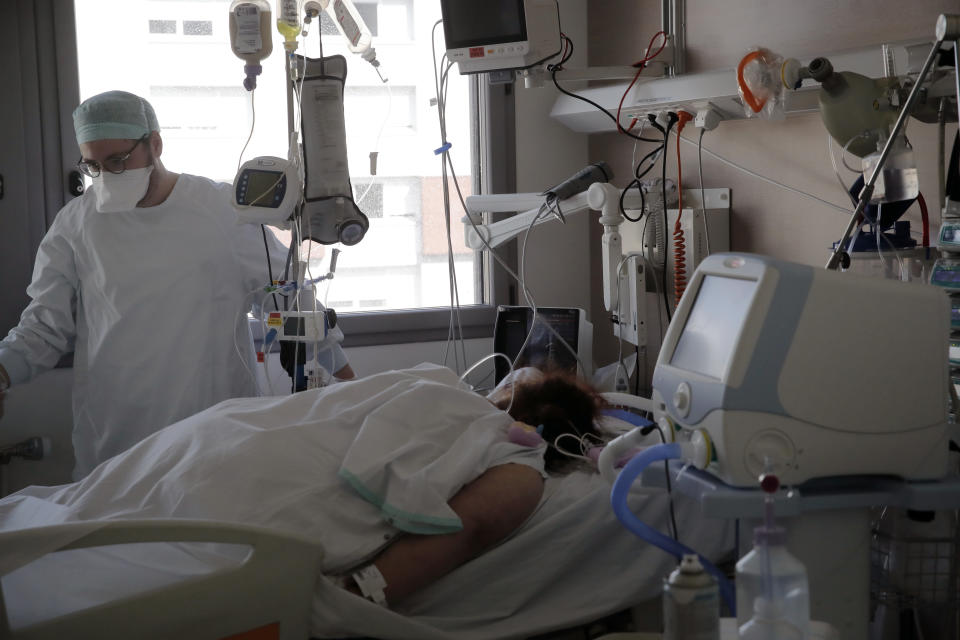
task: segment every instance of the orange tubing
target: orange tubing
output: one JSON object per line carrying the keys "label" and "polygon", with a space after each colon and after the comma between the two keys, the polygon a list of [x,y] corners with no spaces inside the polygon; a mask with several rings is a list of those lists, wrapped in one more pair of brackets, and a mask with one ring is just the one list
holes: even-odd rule
{"label": "orange tubing", "polygon": [[680,154],[680,135],[686,123],[694,118],[686,111],[678,111],[677,134],[678,195],[678,212],[673,233],[674,239],[674,291],[675,295],[674,306],[678,304],[687,286],[686,257],[686,247],[684,234],[681,224],[681,218],[683,209],[682,196],[682,168]]}
{"label": "orange tubing", "polygon": [[754,113],[759,113],[763,108],[766,103],[766,99],[759,102],[744,80],[743,73],[745,66],[752,61],[761,58],[762,54],[760,50],[748,53],[740,62],[737,71],[737,76],[738,84],[745,100]]}

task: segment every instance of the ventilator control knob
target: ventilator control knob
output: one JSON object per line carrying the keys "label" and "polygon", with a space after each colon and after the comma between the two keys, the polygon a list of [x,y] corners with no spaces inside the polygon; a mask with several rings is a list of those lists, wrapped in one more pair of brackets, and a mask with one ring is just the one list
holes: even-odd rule
{"label": "ventilator control knob", "polygon": [[691,390],[689,385],[685,382],[681,382],[678,386],[673,397],[673,403],[678,413],[681,417],[685,417],[690,413],[691,395]]}

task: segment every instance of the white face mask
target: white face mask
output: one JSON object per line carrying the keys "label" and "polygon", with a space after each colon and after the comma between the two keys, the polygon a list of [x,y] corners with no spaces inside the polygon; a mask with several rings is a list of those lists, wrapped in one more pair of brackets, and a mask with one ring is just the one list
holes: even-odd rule
{"label": "white face mask", "polygon": [[97,211],[103,213],[130,211],[134,210],[138,202],[142,200],[148,189],[153,165],[139,169],[129,169],[118,175],[103,170],[98,177],[92,178],[93,187],[95,191]]}

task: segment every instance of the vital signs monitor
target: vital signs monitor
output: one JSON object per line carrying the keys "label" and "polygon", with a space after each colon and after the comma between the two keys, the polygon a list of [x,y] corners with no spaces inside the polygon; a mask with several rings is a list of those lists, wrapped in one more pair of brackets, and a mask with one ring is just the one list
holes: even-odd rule
{"label": "vital signs monitor", "polygon": [[484,2],[466,2],[462,0],[441,0],[441,9],[448,60],[458,63],[460,74],[528,68],[560,54],[562,48],[557,0],[488,0]]}
{"label": "vital signs monitor", "polygon": [[713,443],[715,459],[708,470],[733,486],[756,486],[758,476],[767,469],[776,473],[783,483],[796,484],[815,478],[856,475],[890,475],[908,479],[942,478],[947,471],[949,374],[947,345],[951,312],[948,297],[935,287],[820,269],[748,254],[715,254],[702,261],[680,302],[666,334],[654,373],[652,398],[658,420],[668,422],[681,433],[699,430]]}

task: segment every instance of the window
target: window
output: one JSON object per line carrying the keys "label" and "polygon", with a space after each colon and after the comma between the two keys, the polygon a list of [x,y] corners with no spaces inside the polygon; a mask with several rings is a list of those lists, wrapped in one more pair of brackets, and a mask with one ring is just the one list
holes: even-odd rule
{"label": "window", "polygon": [[149,34],[173,34],[177,33],[177,24],[175,20],[149,20]]}
{"label": "window", "polygon": [[[347,49],[347,43],[324,13],[319,25],[324,55],[343,54],[349,63],[344,99],[349,168],[356,201],[371,221],[365,240],[352,247],[341,247],[336,277],[321,295],[351,311],[407,309],[449,305],[445,220],[440,158],[433,151],[440,146],[433,72],[430,66],[432,25],[440,18],[439,0],[419,2],[415,13],[412,0],[355,0],[355,5],[373,35],[378,60],[389,84],[382,83],[374,68]],[[287,156],[288,133],[282,38],[273,27],[273,55],[265,61],[253,95],[242,88],[244,62],[232,54],[228,29],[229,0],[186,2],[171,0],[75,0],[81,99],[112,89],[123,89],[145,97],[155,106],[164,139],[164,162],[169,169],[232,182],[245,143],[256,121],[243,161],[259,155]],[[473,193],[471,79],[453,70],[449,74],[447,138],[453,144],[456,173],[463,196]],[[453,249],[461,304],[480,303],[482,296],[477,275],[481,261],[464,245],[463,214],[451,181],[450,193]],[[331,248],[314,244],[308,257],[315,274],[326,273]],[[316,21],[297,52],[315,58],[321,53]],[[100,64],[104,40],[126,53],[111,65]],[[372,171],[371,152],[377,152],[376,171]]]}
{"label": "window", "polygon": [[209,20],[183,20],[183,34],[189,36],[209,36],[213,34],[213,22]]}

